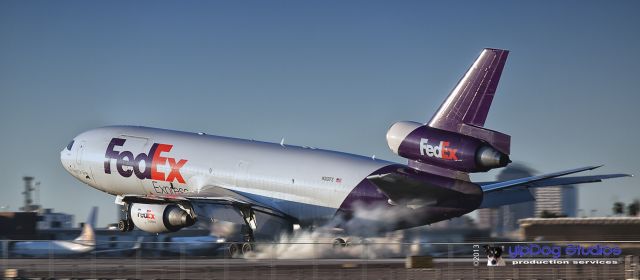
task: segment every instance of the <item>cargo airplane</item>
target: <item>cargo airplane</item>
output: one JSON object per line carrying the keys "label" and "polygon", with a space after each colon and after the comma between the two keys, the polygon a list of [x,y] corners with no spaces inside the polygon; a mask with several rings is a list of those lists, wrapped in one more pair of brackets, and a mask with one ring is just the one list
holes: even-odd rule
{"label": "cargo airplane", "polygon": [[314,148],[177,131],[137,126],[108,126],[87,131],[76,136],[61,153],[61,162],[69,173],[87,185],[116,196],[116,203],[125,206],[127,217],[119,222],[119,229],[129,231],[135,226],[144,231],[155,233],[175,231],[202,222],[222,220],[242,225],[243,241],[237,244],[239,251],[249,251],[256,239],[273,237],[280,231],[289,231],[294,227],[316,227],[331,222],[333,227],[347,230],[356,210],[376,207],[403,214],[387,218],[370,219],[366,222],[380,225],[372,228],[395,230],[425,225],[460,216],[480,208],[487,208],[533,200],[530,188],[597,182],[606,179],[630,175],[616,174],[566,177],[571,174],[596,169],[597,165],[506,181],[477,183],[470,180],[469,173],[483,172],[510,164],[510,136],[483,127],[508,55],[508,50],[484,49],[429,121],[425,123],[403,121],[393,124],[386,134],[387,144],[394,153],[408,160],[406,165],[363,156]]}

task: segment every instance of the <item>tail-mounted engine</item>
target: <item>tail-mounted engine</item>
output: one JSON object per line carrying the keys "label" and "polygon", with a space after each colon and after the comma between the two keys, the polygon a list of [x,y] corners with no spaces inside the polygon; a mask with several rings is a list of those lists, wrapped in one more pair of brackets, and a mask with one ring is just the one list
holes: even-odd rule
{"label": "tail-mounted engine", "polygon": [[156,233],[160,233],[173,232],[185,227],[191,226],[195,223],[195,219],[186,211],[177,204],[156,204],[132,203],[129,209],[129,216],[132,222],[140,229],[147,232]]}
{"label": "tail-mounted engine", "polygon": [[486,141],[477,138],[462,134],[430,127],[419,123],[403,121],[395,123],[388,131],[386,136],[389,147],[396,154],[405,158],[416,161],[449,169],[466,172],[481,172],[496,168],[503,167],[510,163],[509,156],[495,148]]}

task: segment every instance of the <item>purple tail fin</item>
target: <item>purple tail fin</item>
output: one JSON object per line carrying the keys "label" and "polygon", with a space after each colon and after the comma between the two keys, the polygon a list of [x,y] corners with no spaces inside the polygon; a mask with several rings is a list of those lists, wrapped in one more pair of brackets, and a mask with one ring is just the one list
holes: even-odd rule
{"label": "purple tail fin", "polygon": [[483,128],[507,58],[509,51],[505,50],[487,48],[483,50],[476,60],[449,95],[428,124],[431,127],[463,134],[484,140],[506,154],[510,153],[510,136],[501,133]]}
{"label": "purple tail fin", "polygon": [[430,121],[429,126],[451,131],[457,131],[459,124],[463,123],[481,127],[484,125],[495,92],[508,55],[508,50],[490,49],[484,49],[480,55],[462,78]]}

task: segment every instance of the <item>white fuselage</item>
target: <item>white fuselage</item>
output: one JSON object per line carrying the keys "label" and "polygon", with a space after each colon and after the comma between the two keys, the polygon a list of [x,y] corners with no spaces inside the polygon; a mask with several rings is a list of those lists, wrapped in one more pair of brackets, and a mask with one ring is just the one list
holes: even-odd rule
{"label": "white fuselage", "polygon": [[355,155],[318,149],[207,135],[141,127],[115,126],[91,130],[76,136],[70,150],[66,149],[61,152],[61,160],[64,166],[73,176],[95,188],[114,195],[178,196],[182,197],[225,196],[229,190],[240,194],[301,220],[311,220],[332,215],[354,188],[371,173],[393,163]]}

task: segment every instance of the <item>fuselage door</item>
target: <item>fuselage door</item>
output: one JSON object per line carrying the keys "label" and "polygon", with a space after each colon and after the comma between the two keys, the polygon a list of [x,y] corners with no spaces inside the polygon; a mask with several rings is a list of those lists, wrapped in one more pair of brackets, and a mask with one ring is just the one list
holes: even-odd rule
{"label": "fuselage door", "polygon": [[87,142],[83,140],[76,144],[76,168],[79,172],[78,176],[81,180],[90,185],[95,182],[92,174],[91,165],[87,163],[85,158],[86,154],[86,148]]}
{"label": "fuselage door", "polygon": [[237,162],[235,176],[235,182],[236,186],[245,188],[250,187],[249,184],[250,183],[248,171],[249,167],[249,162],[242,160],[241,160]]}

